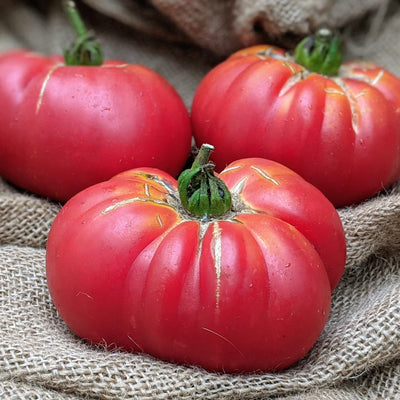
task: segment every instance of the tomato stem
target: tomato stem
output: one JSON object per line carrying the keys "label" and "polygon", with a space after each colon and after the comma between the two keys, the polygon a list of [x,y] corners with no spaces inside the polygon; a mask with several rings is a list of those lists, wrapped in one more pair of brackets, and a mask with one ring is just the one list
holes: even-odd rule
{"label": "tomato stem", "polygon": [[307,68],[308,70],[329,76],[335,75],[337,74],[342,63],[341,44],[341,40],[339,36],[334,34],[328,29],[320,29],[315,34],[305,38],[297,45],[294,56],[297,63]]}
{"label": "tomato stem", "polygon": [[83,65],[92,66],[101,65],[103,61],[102,52],[100,46],[93,36],[88,32],[73,0],[64,0],[63,3],[65,11],[69,18],[72,25],[73,26],[78,37],[76,41],[70,48],[65,50],[64,57],[66,65]]}
{"label": "tomato stem", "polygon": [[210,155],[214,148],[211,144],[203,144],[190,169],[183,171],[178,178],[178,190],[182,205],[190,214],[203,219],[207,219],[210,217],[217,217],[221,216],[230,210],[232,203],[231,194],[223,181],[214,175],[214,164],[209,161]]}
{"label": "tomato stem", "polygon": [[210,163],[209,159],[211,154],[214,149],[215,148],[211,145],[207,144],[203,144],[200,149],[194,160],[191,169],[196,168],[206,164]]}

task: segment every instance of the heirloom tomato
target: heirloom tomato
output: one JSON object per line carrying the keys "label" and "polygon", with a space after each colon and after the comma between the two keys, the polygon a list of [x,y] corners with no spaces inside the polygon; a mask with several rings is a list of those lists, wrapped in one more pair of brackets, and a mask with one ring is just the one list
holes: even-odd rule
{"label": "heirloom tomato", "polygon": [[231,161],[245,157],[262,157],[280,162],[298,173],[318,188],[338,207],[357,203],[370,197],[398,180],[400,176],[400,79],[372,62],[348,62],[341,65],[338,38],[323,30],[301,42],[295,52],[295,58],[283,49],[268,45],[259,45],[238,51],[213,69],[204,77],[195,94],[191,110],[193,134],[198,145],[210,143],[216,147],[214,159],[218,171]]}
{"label": "heirloom tomato", "polygon": [[[88,49],[81,49],[74,59],[75,52],[66,53],[67,66],[62,57],[45,57],[32,52],[20,50],[7,52],[0,56],[0,175],[21,188],[56,200],[65,201],[79,191],[93,184],[108,179],[121,171],[141,166],[157,167],[177,176],[186,162],[191,146],[191,130],[188,112],[181,98],[171,85],[157,73],[143,66],[127,64],[119,61],[106,61],[99,66],[99,55],[92,55],[93,43],[88,41]],[[95,59],[94,65],[85,65]]]}
{"label": "heirloom tomato", "polygon": [[91,343],[145,353],[172,362],[200,366],[209,370],[230,372],[271,371],[285,368],[302,358],[313,346],[324,327],[330,311],[331,292],[338,283],[343,271],[346,255],[344,233],[337,211],[321,192],[285,166],[269,160],[252,158],[234,161],[218,177],[213,174],[213,165],[207,161],[212,146],[203,146],[191,169],[183,172],[177,181],[168,174],[153,168],[141,168],[123,172],[109,180],[92,186],[77,194],[64,205],[51,227],[47,246],[46,265],[49,291],[59,314],[73,332]]}

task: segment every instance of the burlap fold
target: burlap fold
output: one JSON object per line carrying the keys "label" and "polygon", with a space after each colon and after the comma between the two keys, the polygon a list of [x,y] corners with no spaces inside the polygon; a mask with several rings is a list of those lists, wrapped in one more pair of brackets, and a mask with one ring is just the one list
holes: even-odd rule
{"label": "burlap fold", "polygon": [[[112,2],[105,0],[82,0],[87,4],[105,14],[139,30],[155,36],[178,41],[192,41],[203,47],[221,55],[225,56],[239,48],[268,40],[283,42],[287,39],[304,35],[322,26],[338,29],[350,22],[367,16],[370,12],[385,6],[387,0],[339,0],[335,1],[325,0],[299,0],[295,2],[288,0],[238,0],[234,1],[216,0],[212,1],[206,0],[193,1],[185,0],[155,0],[140,2],[134,2],[127,0]],[[138,14],[143,17],[137,19]]]}
{"label": "burlap fold", "polygon": [[[11,399],[246,399],[315,400],[400,399],[400,183],[361,204],[338,210],[346,232],[348,254],[345,273],[333,296],[330,318],[319,340],[307,356],[295,365],[279,373],[236,375],[210,373],[198,368],[174,365],[145,355],[103,350],[90,346],[72,334],[57,314],[47,290],[45,271],[45,246],[49,229],[61,205],[17,189],[0,179],[0,399]],[[337,27],[343,27],[351,39],[350,52],[374,59],[400,75],[400,17],[398,1],[331,1],[303,0],[297,3],[296,13],[289,1],[189,1],[159,0],[135,2],[130,0],[104,1],[85,0],[84,14],[89,17],[89,23],[98,33],[107,56],[142,63],[158,71],[175,85],[189,107],[193,93],[200,79],[229,49],[267,37],[282,42],[312,29],[324,20]],[[64,21],[58,2],[5,0],[0,5],[0,50],[18,46],[48,53],[61,52],[65,40],[69,43],[71,31]],[[169,36],[165,33],[171,25],[175,27]],[[367,18],[357,29],[361,17]]]}

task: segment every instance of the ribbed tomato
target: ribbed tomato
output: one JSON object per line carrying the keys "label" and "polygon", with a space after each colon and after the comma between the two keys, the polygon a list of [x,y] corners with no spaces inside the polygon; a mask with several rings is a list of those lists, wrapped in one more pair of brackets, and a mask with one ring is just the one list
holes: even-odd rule
{"label": "ribbed tomato", "polygon": [[[341,222],[333,205],[315,188],[289,169],[277,163],[262,159],[244,159],[233,163],[219,175],[219,180],[209,173],[210,164],[201,164],[197,172],[178,190],[176,179],[159,170],[147,168],[127,171],[81,192],[68,201],[56,218],[49,235],[47,249],[47,277],[50,294],[61,316],[72,330],[87,341],[111,347],[120,347],[135,352],[144,352],[168,361],[197,365],[212,370],[231,372],[282,369],[302,358],[313,346],[327,321],[330,309],[331,292],[341,277],[345,260],[345,240]],[[191,208],[201,206],[208,210],[197,216],[184,208],[185,203]],[[222,211],[219,201],[227,205]]]}
{"label": "ribbed tomato", "polygon": [[[372,62],[345,62],[338,70],[325,66],[325,61],[338,65],[341,60],[337,53],[337,42],[331,42],[322,36],[307,39],[297,50],[300,61],[296,62],[292,55],[282,49],[267,45],[254,46],[237,52],[209,72],[200,84],[194,96],[191,113],[195,140],[199,146],[203,143],[213,144],[216,149],[213,157],[218,171],[232,161],[246,157],[263,157],[277,161],[291,168],[317,187],[338,207],[360,202],[394,183],[400,176],[400,79]],[[313,63],[317,65],[323,73],[312,72]],[[304,67],[298,62],[311,61]],[[322,40],[320,47],[316,40]]]}

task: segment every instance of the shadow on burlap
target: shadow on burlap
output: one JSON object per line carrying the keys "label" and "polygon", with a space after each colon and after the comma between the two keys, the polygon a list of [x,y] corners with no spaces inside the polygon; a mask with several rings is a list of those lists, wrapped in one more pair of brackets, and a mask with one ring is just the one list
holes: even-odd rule
{"label": "shadow on burlap", "polygon": [[[333,296],[330,318],[317,343],[305,358],[287,370],[278,373],[234,375],[208,373],[198,368],[180,366],[156,360],[149,356],[107,351],[92,347],[73,335],[59,317],[50,299],[46,284],[45,269],[45,248],[48,231],[61,205],[23,192],[0,180],[0,398],[11,399],[268,399],[304,400],[352,399],[397,399],[400,395],[400,183],[364,203],[339,210],[347,238],[348,258],[344,275]],[[136,58],[157,70],[174,83],[188,104],[199,80],[217,59],[235,47],[254,42],[266,36],[288,40],[294,35],[301,35],[325,20],[336,26],[343,26],[352,41],[352,51],[381,63],[399,75],[400,47],[389,34],[400,30],[400,13],[391,2],[369,1],[338,1],[329,9],[330,1],[297,1],[298,12],[279,19],[290,2],[282,1],[190,2],[186,1],[153,0],[154,7],[145,2],[116,1],[112,2],[86,0],[87,4],[108,16],[92,13],[89,7],[84,9],[100,35],[107,53],[131,61]],[[18,1],[5,1],[0,7],[0,49],[21,46],[44,52],[59,51],[60,44],[69,31],[65,26],[58,7],[37,0],[42,11],[38,12]],[[368,45],[360,46],[362,36],[353,23],[351,30],[345,26],[371,9],[367,33]],[[174,27],[164,42],[158,42],[170,26]],[[196,6],[198,10],[191,25],[187,20]],[[130,38],[140,32],[145,32],[144,39]],[[343,19],[338,18],[347,6],[350,10]],[[204,23],[197,31],[192,28],[202,19]],[[17,23],[26,27],[29,22],[30,32],[18,27]],[[107,28],[99,32],[99,26],[105,23]],[[213,14],[213,22],[204,19]],[[376,49],[370,43],[381,43]],[[380,29],[374,27],[381,19]]]}

